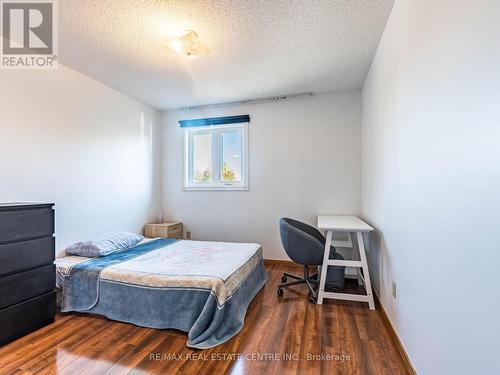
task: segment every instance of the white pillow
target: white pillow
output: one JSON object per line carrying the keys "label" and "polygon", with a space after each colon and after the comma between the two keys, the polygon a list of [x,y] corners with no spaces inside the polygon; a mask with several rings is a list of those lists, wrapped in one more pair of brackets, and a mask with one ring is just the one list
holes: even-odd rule
{"label": "white pillow", "polygon": [[105,256],[124,249],[134,246],[145,238],[141,235],[123,231],[111,231],[92,238],[88,241],[76,243],[66,249],[66,255],[74,255],[86,257],[98,257]]}

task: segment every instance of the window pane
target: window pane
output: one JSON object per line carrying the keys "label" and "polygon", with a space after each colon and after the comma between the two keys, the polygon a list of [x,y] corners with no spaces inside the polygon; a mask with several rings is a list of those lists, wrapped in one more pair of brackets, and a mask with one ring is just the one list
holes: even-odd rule
{"label": "window pane", "polygon": [[200,183],[211,182],[212,178],[211,142],[211,135],[209,132],[204,134],[194,134],[192,144],[192,158],[193,182]]}
{"label": "window pane", "polygon": [[242,130],[233,130],[231,131],[223,131],[221,140],[222,146],[222,157],[221,176],[221,180],[225,182],[233,181],[238,182],[242,180],[242,173],[243,143]]}

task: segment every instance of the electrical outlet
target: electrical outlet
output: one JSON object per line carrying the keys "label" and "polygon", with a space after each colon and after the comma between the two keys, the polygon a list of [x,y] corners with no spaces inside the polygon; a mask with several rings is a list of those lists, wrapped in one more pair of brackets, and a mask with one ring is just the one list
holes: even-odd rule
{"label": "electrical outlet", "polygon": [[190,231],[186,231],[186,239],[191,239],[191,232]]}
{"label": "electrical outlet", "polygon": [[397,299],[397,286],[396,282],[392,281],[392,294],[393,298]]}

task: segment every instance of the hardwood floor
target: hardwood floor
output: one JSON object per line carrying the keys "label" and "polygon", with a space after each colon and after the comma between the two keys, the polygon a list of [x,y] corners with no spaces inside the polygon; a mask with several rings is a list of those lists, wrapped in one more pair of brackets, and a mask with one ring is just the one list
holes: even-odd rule
{"label": "hardwood floor", "polygon": [[283,297],[277,297],[276,288],[284,271],[297,272],[293,267],[281,264],[266,265],[271,279],[251,304],[242,331],[231,340],[220,346],[203,351],[186,348],[187,335],[182,332],[171,330],[156,330],[108,320],[97,316],[82,314],[59,314],[55,323],[0,348],[0,374],[230,374],[375,374],[406,374],[404,363],[384,323],[380,309],[371,312],[365,304],[356,302],[337,302],[327,301],[321,306],[308,303],[306,286],[285,289]]}

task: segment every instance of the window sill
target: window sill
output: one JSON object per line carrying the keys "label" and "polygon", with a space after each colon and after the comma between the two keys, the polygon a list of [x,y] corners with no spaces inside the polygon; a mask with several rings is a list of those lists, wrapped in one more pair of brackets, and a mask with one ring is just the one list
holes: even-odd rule
{"label": "window sill", "polygon": [[185,192],[194,191],[247,191],[249,190],[248,186],[208,186],[204,187],[184,186],[181,190]]}

